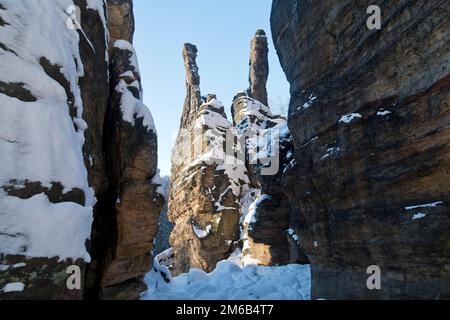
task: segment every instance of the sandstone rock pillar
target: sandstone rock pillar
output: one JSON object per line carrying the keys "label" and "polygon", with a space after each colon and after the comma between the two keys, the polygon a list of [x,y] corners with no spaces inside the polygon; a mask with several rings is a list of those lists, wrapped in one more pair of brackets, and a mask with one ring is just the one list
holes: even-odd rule
{"label": "sandstone rock pillar", "polygon": [[169,202],[169,219],[175,224],[170,240],[174,250],[174,273],[186,272],[191,268],[198,268],[209,272],[213,270],[218,262],[228,257],[234,248],[234,244],[239,238],[239,223],[240,215],[239,198],[248,181],[243,161],[239,162],[235,157],[234,151],[227,155],[225,146],[231,146],[236,140],[235,131],[231,123],[227,120],[223,105],[218,101],[215,95],[208,95],[205,101],[201,100],[198,69],[195,59],[197,52],[196,46],[187,43],[182,50],[186,69],[186,100],[183,111],[179,135],[172,154],[172,181]]}
{"label": "sandstone rock pillar", "polygon": [[248,93],[250,97],[261,102],[262,103],[267,106],[268,104],[268,97],[267,90],[266,86],[269,74],[269,68],[268,55],[269,51],[268,46],[268,40],[266,34],[264,30],[258,29],[251,43],[250,67],[249,80],[250,86],[248,90]]}

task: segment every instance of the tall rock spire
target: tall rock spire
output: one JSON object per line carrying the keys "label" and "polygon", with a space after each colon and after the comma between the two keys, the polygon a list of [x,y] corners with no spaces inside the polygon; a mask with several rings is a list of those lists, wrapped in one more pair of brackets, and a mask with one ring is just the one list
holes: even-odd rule
{"label": "tall rock spire", "polygon": [[241,194],[247,187],[248,181],[243,155],[238,153],[240,149],[233,125],[227,119],[224,107],[213,93],[202,97],[200,93],[200,79],[196,62],[197,48],[191,44],[184,44],[183,55],[186,71],[186,88],[187,92],[178,137],[172,153],[171,188],[168,203],[168,218],[174,225],[170,240],[174,255],[172,272],[176,275],[186,272],[192,267],[209,272],[213,271],[219,261],[227,259],[233,251],[240,235],[239,223],[241,216],[239,203]]}
{"label": "tall rock spire", "polygon": [[108,6],[107,5],[108,12],[108,27],[111,39],[115,40],[118,39],[122,39],[127,41],[133,44],[133,36],[135,29],[135,21],[133,11],[133,0],[107,0]]}
{"label": "tall rock spire", "polygon": [[267,106],[268,104],[268,96],[266,86],[268,78],[269,73],[268,52],[269,52],[268,45],[268,41],[264,30],[258,29],[251,43],[250,66],[249,80],[250,86],[248,90],[248,95],[253,98],[261,102]]}
{"label": "tall rock spire", "polygon": [[185,128],[190,121],[195,117],[197,111],[201,104],[200,81],[200,77],[198,71],[198,67],[196,62],[197,54],[197,48],[194,44],[186,43],[183,47],[183,57],[185,65],[186,73],[186,97],[184,105],[182,118],[181,123],[181,127]]}
{"label": "tall rock spire", "polygon": [[[269,71],[268,60],[268,44],[266,35],[263,30],[257,30],[256,34],[251,43],[250,72],[250,88],[245,92],[240,92],[235,96],[232,107],[233,119],[237,134],[245,151],[246,167],[251,189],[242,198],[246,200],[242,204],[243,212],[252,211],[257,218],[252,222],[243,221],[241,228],[241,235],[244,245],[242,255],[258,260],[260,264],[265,265],[283,264],[291,262],[298,263],[304,263],[308,262],[299,247],[294,233],[286,234],[291,224],[290,218],[291,212],[289,201],[282,189],[281,180],[285,168],[289,165],[293,151],[292,139],[287,126],[287,119],[272,113],[268,105],[266,85]],[[273,150],[272,158],[260,150]],[[267,143],[267,133],[279,137],[269,139],[271,143]],[[270,173],[266,171],[270,163],[272,168]]]}

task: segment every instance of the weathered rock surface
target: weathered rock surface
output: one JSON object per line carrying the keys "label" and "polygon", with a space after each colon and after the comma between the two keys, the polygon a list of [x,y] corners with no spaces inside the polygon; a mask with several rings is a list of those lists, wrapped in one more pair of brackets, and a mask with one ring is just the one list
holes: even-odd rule
{"label": "weathered rock surface", "polygon": [[[163,209],[165,198],[157,192],[158,185],[151,182],[157,173],[157,140],[156,131],[150,114],[142,102],[142,95],[139,71],[133,63],[136,59],[135,54],[131,44],[122,40],[114,45],[111,63],[111,85],[114,90],[111,95],[109,108],[106,118],[107,127],[105,133],[104,149],[106,150],[106,161],[110,185],[109,188],[110,196],[115,195],[115,220],[106,223],[105,227],[115,226],[116,232],[110,242],[107,254],[104,258],[100,286],[100,297],[106,299],[122,299],[126,298],[137,299],[139,294],[146,288],[142,276],[151,269],[151,258],[149,254],[152,247],[153,240],[158,230],[159,212]],[[133,109],[130,114],[129,108]]]}
{"label": "weathered rock surface", "polygon": [[185,44],[183,51],[183,57],[185,62],[187,74],[187,95],[181,122],[180,132],[172,156],[172,182],[169,203],[169,218],[175,225],[170,237],[170,241],[174,249],[174,273],[186,272],[191,268],[198,268],[209,272],[213,270],[218,262],[227,258],[232,251],[234,242],[239,239],[239,221],[240,217],[239,198],[242,189],[247,183],[244,163],[234,158],[234,151],[225,162],[225,144],[232,148],[236,135],[232,125],[227,119],[222,105],[213,95],[209,95],[202,104],[199,87],[200,81],[197,65],[195,61],[197,51],[196,47],[190,44]]}
{"label": "weathered rock surface", "polygon": [[248,95],[252,98],[259,101],[268,107],[267,81],[269,74],[269,68],[268,53],[269,53],[267,36],[264,30],[258,29],[251,43],[250,68],[249,78],[250,86],[248,90]]}
{"label": "weathered rock surface", "polygon": [[[283,174],[283,182],[296,218],[295,230],[312,265],[312,298],[416,298],[437,299],[450,298],[450,221],[449,216],[450,122],[449,19],[450,2],[446,1],[413,1],[377,2],[382,8],[382,30],[368,30],[366,9],[373,1],[330,1],[274,0],[271,20],[274,42],[291,86],[291,101],[289,113],[289,127],[294,139],[296,162]],[[381,290],[368,290],[366,268],[377,264],[381,269]]]}
{"label": "weathered rock surface", "polygon": [[[150,269],[150,250],[163,200],[156,190],[158,186],[152,179],[156,172],[157,160],[156,134],[149,111],[143,106],[139,72],[132,44],[124,40],[109,42],[106,26],[109,21],[111,36],[132,41],[133,20],[130,1],[108,1],[111,16],[107,22],[105,1],[74,1],[46,0],[30,3],[2,0],[0,4],[1,23],[0,28],[0,89],[1,111],[0,148],[2,155],[0,176],[0,299],[136,299],[144,289],[142,278]],[[81,267],[82,290],[68,290],[67,285],[67,267],[73,265]],[[24,291],[6,292],[2,290],[7,284],[17,282],[24,284]],[[75,18],[84,31],[77,30],[77,24],[72,20],[75,7],[70,4],[80,7],[80,15]],[[7,71],[13,66],[21,72]],[[69,4],[66,12],[60,9]],[[112,53],[108,59],[108,45]]]}
{"label": "weathered rock surface", "polygon": [[[0,70],[1,128],[1,139],[2,168],[0,175],[0,265],[0,299],[79,299],[83,297],[83,290],[68,290],[67,285],[67,267],[74,264],[81,268],[81,276],[90,257],[86,250],[85,241],[89,237],[94,201],[92,187],[103,188],[105,181],[101,173],[91,175],[86,168],[89,158],[96,160],[95,166],[99,172],[102,168],[101,137],[96,137],[96,130],[102,131],[103,116],[97,116],[106,110],[109,89],[107,76],[106,43],[103,13],[93,7],[87,8],[86,1],[77,1],[83,21],[84,35],[79,34],[62,8],[64,4],[59,1],[46,1],[25,4],[21,2],[1,1],[0,13],[4,22],[0,27],[0,52],[2,65]],[[8,283],[20,283],[24,286],[24,291],[8,292],[2,290]],[[60,30],[58,36],[47,38],[55,29]],[[49,16],[54,24],[45,23]],[[13,73],[9,68],[16,68]]]}
{"label": "weathered rock surface", "polygon": [[[266,87],[268,76],[268,44],[266,35],[263,30],[258,30],[251,43],[250,64],[250,86],[246,93],[238,93],[233,101],[232,110],[235,125],[242,144],[245,148],[247,170],[251,184],[251,193],[258,189],[251,205],[243,203],[244,216],[250,215],[254,216],[243,221],[244,239],[244,255],[249,255],[264,265],[270,265],[287,263],[291,261],[291,252],[299,252],[297,240],[292,238],[293,234],[288,232],[291,222],[291,210],[289,202],[282,188],[281,179],[284,170],[289,164],[293,156],[292,138],[287,127],[287,119],[273,114],[267,104],[268,96]],[[293,254],[293,262],[307,262],[303,254]],[[244,198],[244,202],[249,202],[248,195]]]}
{"label": "weathered rock surface", "polygon": [[122,39],[127,41],[133,44],[133,37],[135,29],[135,23],[133,11],[133,0],[108,0],[108,27],[112,43],[116,40]]}
{"label": "weathered rock surface", "polygon": [[185,66],[186,74],[186,95],[180,127],[182,128],[186,128],[195,121],[196,115],[199,108],[202,103],[200,87],[200,77],[198,67],[196,61],[198,51],[196,46],[188,43],[183,46],[183,58]]}
{"label": "weathered rock surface", "polygon": [[110,60],[110,76],[109,83],[111,90],[108,107],[104,116],[105,124],[102,140],[102,149],[105,154],[105,174],[108,180],[108,188],[101,196],[94,221],[92,239],[92,255],[95,260],[89,267],[87,297],[105,299],[137,299],[140,293],[145,290],[143,275],[151,269],[151,258],[149,254],[158,228],[158,218],[164,204],[164,198],[156,191],[159,185],[152,182],[157,172],[157,136],[151,115],[142,101],[142,91],[140,74],[135,51],[131,43],[134,30],[134,19],[132,11],[132,1],[108,1],[108,24],[111,37],[109,46]]}

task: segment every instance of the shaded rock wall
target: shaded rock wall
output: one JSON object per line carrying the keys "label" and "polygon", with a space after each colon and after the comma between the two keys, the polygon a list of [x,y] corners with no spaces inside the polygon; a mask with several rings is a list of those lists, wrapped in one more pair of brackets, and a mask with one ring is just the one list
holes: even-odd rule
{"label": "shaded rock wall", "polygon": [[[448,1],[333,1],[274,0],[271,20],[274,42],[291,87],[291,100],[289,114],[289,127],[294,139],[295,161],[283,176],[283,182],[296,218],[295,232],[300,235],[301,244],[312,264],[312,297],[332,299],[349,298],[450,298],[450,260],[449,177],[450,157],[448,124],[450,94],[448,13],[450,9]],[[367,6],[378,3],[382,10],[382,30],[367,30]],[[368,291],[366,268],[371,265],[381,266],[382,290]]]}
{"label": "shaded rock wall", "polygon": [[[159,226],[158,233],[155,238],[152,256],[155,257],[159,254],[171,248],[169,239],[173,228],[173,224],[169,221],[168,216],[168,204],[166,200],[165,205],[159,216]],[[169,199],[170,187],[171,183],[170,176],[165,176],[161,178],[160,184],[162,184],[160,188],[160,192],[164,195],[165,199]]]}
{"label": "shaded rock wall", "polygon": [[164,197],[157,192],[158,184],[152,181],[157,174],[157,136],[152,117],[146,106],[142,102],[143,97],[139,67],[137,63],[137,57],[132,44],[134,28],[134,19],[132,11],[132,1],[108,1],[108,24],[110,37],[109,46],[109,84],[110,90],[108,108],[104,115],[105,123],[102,138],[102,150],[105,155],[105,174],[108,180],[108,188],[101,194],[99,203],[96,207],[92,236],[93,240],[92,255],[95,260],[89,267],[86,295],[89,298],[112,299],[137,299],[145,289],[143,277],[151,268],[151,260],[150,253],[155,235],[158,229],[158,218],[164,204]]}

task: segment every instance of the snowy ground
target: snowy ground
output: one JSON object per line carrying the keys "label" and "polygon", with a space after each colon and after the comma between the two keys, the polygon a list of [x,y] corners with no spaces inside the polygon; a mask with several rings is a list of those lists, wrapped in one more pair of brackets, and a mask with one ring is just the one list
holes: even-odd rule
{"label": "snowy ground", "polygon": [[[168,275],[162,275],[158,270],[168,271],[163,265],[161,269],[156,261],[156,268],[146,276],[145,280],[149,290],[142,295],[142,300],[306,300],[310,300],[311,277],[309,265],[291,265],[279,267],[265,267],[248,265],[244,267],[237,265],[235,261],[221,261],[215,270],[209,274],[197,269],[191,269],[189,273],[173,278]],[[170,279],[169,284],[163,279]]]}

